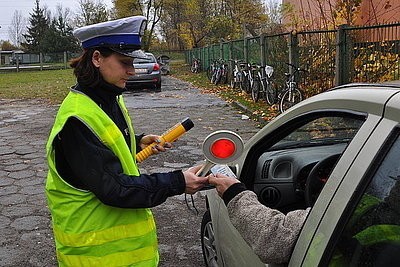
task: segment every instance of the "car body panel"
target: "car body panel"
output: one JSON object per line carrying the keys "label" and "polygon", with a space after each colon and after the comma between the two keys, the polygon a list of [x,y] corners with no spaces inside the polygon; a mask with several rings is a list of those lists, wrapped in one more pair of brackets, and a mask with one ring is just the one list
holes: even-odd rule
{"label": "car body panel", "polygon": [[[248,266],[261,267],[265,266],[241,236],[234,226],[230,222],[227,209],[222,199],[217,194],[215,190],[207,190],[207,197],[212,206],[210,208],[212,221],[215,228],[219,229],[218,234],[216,237],[217,247],[221,249],[218,250],[218,262],[219,266],[228,266],[235,267]],[[229,244],[229,246],[225,246],[222,244]]]}
{"label": "car body panel", "polygon": [[[370,167],[385,141],[385,137],[390,133],[400,120],[400,90],[398,85],[384,85],[355,84],[344,86],[307,99],[296,105],[286,112],[280,115],[257,133],[245,143],[243,155],[230,166],[235,166],[237,176],[241,177],[244,165],[255,147],[262,145],[262,142],[266,142],[284,127],[291,122],[303,117],[314,116],[327,111],[334,112],[366,114],[366,119],[344,151],[329,177],[309,215],[303,227],[289,262],[288,266],[318,266],[326,253],[333,234],[343,216],[344,210],[353,197],[357,187]],[[214,190],[207,190],[207,197],[215,234],[219,266],[265,266],[254,253],[230,222],[226,207],[221,199]],[[281,266],[270,264],[266,266]]]}
{"label": "car body panel", "polygon": [[[386,139],[381,136],[388,137],[395,127],[399,125],[400,117],[400,94],[398,93],[389,99],[385,111],[385,117],[379,123],[357,156],[354,161],[353,167],[350,167],[341,184],[334,186],[339,193],[335,195],[329,205],[326,205],[326,212],[318,226],[317,230],[310,246],[307,252],[298,253],[306,256],[304,260],[304,266],[308,266],[318,264],[322,257],[328,243],[339,220],[351,198],[361,182],[369,167],[373,163],[376,156],[386,141]],[[320,195],[325,197],[325,190],[323,190]],[[299,241],[303,240],[301,235]],[[298,266],[297,264],[292,266]]]}
{"label": "car body panel", "polygon": [[[364,146],[355,160],[353,165],[354,167],[350,167],[343,180],[336,191],[337,192],[327,207],[323,216],[320,221],[313,237],[310,246],[304,255],[305,257],[302,266],[314,266],[318,265],[324,253],[336,227],[344,211],[351,199],[357,191],[356,189],[359,185],[361,180],[366,173],[370,165],[386,140],[381,136],[387,136],[398,123],[396,122],[386,120],[381,122]],[[301,238],[298,242],[302,242]]]}
{"label": "car body panel", "polygon": [[300,266],[306,252],[310,245],[316,229],[325,213],[328,206],[343,178],[352,164],[354,160],[374,129],[375,129],[381,119],[381,116],[369,115],[367,119],[342,155],[337,164],[340,168],[335,167],[330,176],[329,180],[323,189],[317,201],[311,211],[304,225],[292,255],[290,262],[290,266]]}

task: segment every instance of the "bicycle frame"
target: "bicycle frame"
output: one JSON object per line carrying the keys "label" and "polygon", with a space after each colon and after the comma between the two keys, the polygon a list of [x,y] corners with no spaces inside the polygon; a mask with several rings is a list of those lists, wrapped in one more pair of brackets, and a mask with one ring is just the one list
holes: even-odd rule
{"label": "bicycle frame", "polygon": [[211,81],[213,83],[217,85],[219,82],[226,83],[227,81],[227,73],[228,75],[227,69],[227,65],[224,61],[223,59],[219,59],[218,62],[219,66],[216,66],[215,72]]}
{"label": "bicycle frame", "polygon": [[271,105],[275,103],[276,99],[276,93],[273,85],[273,81],[272,77],[274,70],[275,69],[271,66],[267,65],[263,66],[257,66],[257,71],[255,77],[255,81],[253,82],[252,91],[252,98],[256,103],[261,96],[267,103]]}
{"label": "bicycle frame", "polygon": [[239,84],[239,86],[242,90],[243,74],[242,65],[241,60],[229,60],[233,62],[234,66],[233,65],[232,75],[230,83],[231,87],[234,88],[236,87],[236,84]]}
{"label": "bicycle frame", "polygon": [[302,101],[303,98],[302,93],[298,87],[298,86],[297,82],[295,78],[297,74],[301,71],[307,71],[289,63],[285,63],[294,70],[292,73],[285,73],[286,78],[285,87],[285,88],[278,96],[280,104],[279,107],[281,112],[283,112],[292,106],[296,104],[301,101]]}
{"label": "bicycle frame", "polygon": [[254,66],[249,63],[246,63],[246,68],[243,72],[243,79],[245,83],[247,83],[245,90],[248,93],[250,93],[254,83],[254,70],[255,72]]}

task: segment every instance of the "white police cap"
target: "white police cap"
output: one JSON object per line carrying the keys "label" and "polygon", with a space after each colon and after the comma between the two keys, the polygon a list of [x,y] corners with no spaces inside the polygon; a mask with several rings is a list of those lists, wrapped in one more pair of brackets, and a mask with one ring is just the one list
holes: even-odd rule
{"label": "white police cap", "polygon": [[141,46],[141,37],[144,33],[146,25],[146,18],[143,16],[134,16],[90,25],[79,28],[73,31],[74,36],[81,41],[82,46],[84,49],[93,48],[99,48],[103,47],[108,48],[118,53],[131,57],[143,57],[144,53],[140,50]]}

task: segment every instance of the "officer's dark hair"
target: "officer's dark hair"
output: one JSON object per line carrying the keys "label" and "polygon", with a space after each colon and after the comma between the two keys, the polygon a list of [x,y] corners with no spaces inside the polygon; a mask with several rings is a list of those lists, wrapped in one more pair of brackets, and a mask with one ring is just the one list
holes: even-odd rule
{"label": "officer's dark hair", "polygon": [[92,62],[92,58],[93,54],[96,50],[99,51],[102,56],[107,57],[116,52],[106,48],[91,48],[84,50],[83,54],[79,57],[70,60],[70,65],[74,70],[73,72],[76,77],[79,84],[84,86],[93,87],[91,88],[98,86],[103,80],[101,76],[98,68],[94,66]]}

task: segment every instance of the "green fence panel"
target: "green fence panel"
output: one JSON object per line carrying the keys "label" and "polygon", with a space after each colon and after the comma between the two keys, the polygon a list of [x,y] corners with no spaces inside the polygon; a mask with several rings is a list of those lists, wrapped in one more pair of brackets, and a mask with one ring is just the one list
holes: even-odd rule
{"label": "green fence panel", "polygon": [[260,37],[256,37],[252,38],[248,38],[247,40],[248,48],[247,52],[248,54],[248,62],[250,62],[252,64],[256,64],[260,65],[261,64],[260,53]]}
{"label": "green fence panel", "polygon": [[232,47],[231,45],[232,51],[232,59],[240,60],[244,60],[244,44],[243,40],[234,40],[236,41],[232,41]]}
{"label": "green fence panel", "polygon": [[284,73],[288,71],[288,66],[284,63],[288,62],[289,54],[289,44],[288,46],[289,34],[287,33],[285,34],[275,35],[269,36],[265,36],[265,61],[266,65],[272,66],[274,69],[274,79],[277,85],[283,86],[285,81],[285,77]]}
{"label": "green fence panel", "polygon": [[285,79],[284,73],[289,71],[288,62],[294,62],[301,68],[308,71],[296,78],[306,97],[322,92],[336,85],[351,82],[380,82],[400,79],[400,23],[392,23],[394,24],[357,27],[350,27],[342,24],[339,30],[327,30],[292,33],[285,33],[274,35],[265,35],[215,44],[202,48],[196,48],[185,53],[187,62],[191,63],[194,57],[200,58],[203,69],[207,68],[211,63],[221,58],[225,60],[232,59],[242,59],[254,64],[264,63],[274,67],[274,79],[279,86],[283,86]]}
{"label": "green fence panel", "polygon": [[299,33],[298,35],[299,67],[306,70],[306,72],[301,72],[299,79],[302,86],[303,92],[306,92],[308,96],[320,93],[334,86],[336,50],[336,31],[322,31],[320,32],[309,32]]}
{"label": "green fence panel", "polygon": [[400,79],[399,72],[400,64],[399,60],[400,24],[396,24],[353,28],[346,29],[346,34],[352,47],[350,58],[352,59],[350,73],[351,74],[350,78],[351,82],[380,82]]}

